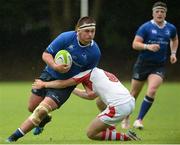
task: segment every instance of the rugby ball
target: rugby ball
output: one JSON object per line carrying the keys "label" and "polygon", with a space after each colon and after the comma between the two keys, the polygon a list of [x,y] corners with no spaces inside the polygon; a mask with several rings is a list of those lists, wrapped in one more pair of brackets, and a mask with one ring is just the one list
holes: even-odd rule
{"label": "rugby ball", "polygon": [[66,50],[60,50],[55,56],[54,60],[56,64],[65,64],[71,66],[72,64],[72,58],[70,53]]}

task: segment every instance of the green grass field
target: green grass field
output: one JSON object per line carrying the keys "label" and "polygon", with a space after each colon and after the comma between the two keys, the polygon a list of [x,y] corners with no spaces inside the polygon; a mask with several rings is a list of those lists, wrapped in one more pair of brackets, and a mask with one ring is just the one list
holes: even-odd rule
{"label": "green grass field", "polygon": [[[58,110],[52,113],[53,117],[53,121],[47,125],[42,135],[37,136],[33,136],[31,131],[24,137],[16,142],[16,144],[114,144],[127,144],[180,144],[180,83],[165,83],[158,89],[157,97],[151,109],[144,120],[145,129],[142,131],[137,130],[137,132],[142,139],[142,141],[121,142],[117,141],[95,141],[89,140],[86,136],[86,128],[91,120],[98,114],[98,111],[95,104],[95,101],[84,100],[72,95],[68,101]],[[31,86],[31,82],[18,82],[10,83],[2,82],[0,85],[0,144],[5,144],[5,140],[30,114],[27,110],[27,103],[29,98]],[[136,108],[131,117],[131,125],[138,113],[139,107],[143,97],[146,87],[145,87],[139,97],[136,103]],[[125,82],[125,87],[129,88],[130,84]],[[120,130],[120,124],[116,127]]]}

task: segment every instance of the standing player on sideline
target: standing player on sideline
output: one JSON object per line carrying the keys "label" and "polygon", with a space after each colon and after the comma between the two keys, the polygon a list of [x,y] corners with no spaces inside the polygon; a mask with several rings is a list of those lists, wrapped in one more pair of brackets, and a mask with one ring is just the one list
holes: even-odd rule
{"label": "standing player on sideline", "polygon": [[36,80],[33,85],[33,88],[39,89],[42,88],[64,88],[68,86],[76,85],[79,83],[83,82],[84,88],[85,86],[86,91],[81,89],[75,88],[74,93],[82,98],[87,99],[93,99],[97,97],[97,95],[99,96],[106,105],[107,106],[105,110],[96,117],[90,124],[87,131],[87,135],[90,139],[97,140],[119,140],[123,141],[132,140],[138,140],[140,139],[136,136],[135,132],[130,131],[129,130],[127,134],[109,130],[108,128],[112,126],[121,121],[130,114],[131,114],[134,109],[135,105],[135,99],[131,96],[129,92],[120,82],[114,75],[110,73],[98,68],[94,68],[94,69],[86,71],[77,75],[72,78],[65,80],[59,80],[47,82],[44,82],[40,80]]}
{"label": "standing player on sideline", "polygon": [[[43,60],[45,61],[47,65],[39,78],[44,81],[48,81],[62,79],[62,80],[70,78],[82,72],[95,67],[98,63],[100,59],[100,51],[98,46],[94,40],[96,23],[94,19],[90,17],[82,17],[77,24],[76,31],[65,32],[61,34],[49,45],[45,51],[42,56]],[[7,140],[9,142],[13,142],[22,137],[31,130],[35,127],[39,127],[43,128],[44,126],[50,119],[47,122],[48,114],[53,110],[57,109],[66,102],[72,92],[76,86],[71,86],[63,89],[32,89],[32,94],[30,98],[29,105],[29,110],[33,112],[21,125]],[[59,65],[54,62],[54,57],[59,50],[64,49],[71,54],[73,61],[71,68],[65,65]],[[41,133],[42,129],[40,130],[35,130],[38,132],[36,134]]]}
{"label": "standing player on sideline", "polygon": [[167,7],[165,3],[161,2],[155,2],[152,8],[152,12],[153,18],[152,20],[147,22],[140,27],[137,32],[132,45],[134,49],[140,51],[139,57],[138,58],[134,66],[133,71],[133,76],[131,84],[131,95],[137,98],[144,84],[144,81],[147,80],[148,84],[147,92],[141,105],[140,111],[136,121],[134,122],[133,126],[136,128],[141,129],[144,127],[142,123],[142,121],[154,101],[156,92],[160,85],[162,84],[165,73],[165,68],[164,68],[167,58],[167,54],[169,46],[170,44],[171,53],[170,57],[170,61],[173,65],[177,61],[176,54],[178,46],[178,39],[176,27],[172,24],[166,21],[165,20],[167,11]]}

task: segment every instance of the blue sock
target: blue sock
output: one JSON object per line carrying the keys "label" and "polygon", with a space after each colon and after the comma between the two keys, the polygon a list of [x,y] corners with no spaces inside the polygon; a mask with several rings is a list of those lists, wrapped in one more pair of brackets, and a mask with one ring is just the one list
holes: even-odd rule
{"label": "blue sock", "polygon": [[154,100],[154,99],[147,96],[146,95],[141,105],[140,111],[137,119],[143,120],[144,117],[150,108]]}
{"label": "blue sock", "polygon": [[7,139],[10,141],[15,141],[19,139],[21,137],[25,135],[25,133],[23,133],[23,131],[19,128]]}

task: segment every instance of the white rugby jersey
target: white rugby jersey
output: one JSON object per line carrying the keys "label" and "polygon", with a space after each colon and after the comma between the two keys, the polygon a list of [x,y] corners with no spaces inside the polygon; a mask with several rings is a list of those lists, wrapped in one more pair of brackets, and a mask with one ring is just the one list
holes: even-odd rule
{"label": "white rugby jersey", "polygon": [[132,97],[129,92],[128,89],[123,86],[117,78],[116,76],[111,73],[105,71],[96,67],[91,71],[89,70],[73,77],[77,82],[81,82],[83,83],[95,92],[102,100],[106,105],[111,105],[115,106],[121,104],[123,104],[127,102],[132,99]]}

